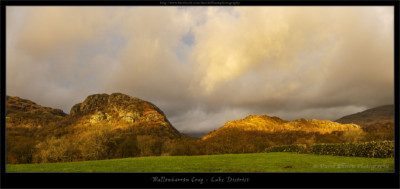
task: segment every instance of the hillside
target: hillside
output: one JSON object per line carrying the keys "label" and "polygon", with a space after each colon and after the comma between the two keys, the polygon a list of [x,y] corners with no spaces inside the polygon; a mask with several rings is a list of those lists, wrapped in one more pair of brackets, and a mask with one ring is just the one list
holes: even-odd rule
{"label": "hillside", "polygon": [[367,134],[365,137],[368,140],[373,140],[377,141],[386,140],[394,140],[394,105],[386,105],[366,110],[365,111],[349,115],[336,120],[336,122],[343,123],[354,123],[360,125]]}
{"label": "hillside", "polygon": [[42,127],[48,125],[49,123],[59,121],[65,118],[68,115],[59,109],[55,109],[48,107],[41,106],[29,100],[13,96],[6,96],[6,127],[25,127],[29,128],[36,127]]}
{"label": "hillside", "polygon": [[360,126],[353,124],[342,124],[325,120],[320,120],[312,119],[308,120],[304,119],[298,119],[291,122],[283,120],[277,117],[272,117],[265,115],[259,115],[261,116],[254,115],[250,115],[242,120],[229,121],[223,126],[219,129],[206,135],[201,139],[205,140],[219,135],[223,132],[232,129],[236,129],[244,131],[257,131],[266,133],[283,132],[288,132],[301,131],[310,133],[311,132],[316,132],[322,134],[328,134],[336,131],[360,130]]}
{"label": "hillside", "polygon": [[394,121],[394,105],[384,105],[386,106],[381,106],[374,108],[369,109],[362,112],[357,113],[345,116],[335,121],[336,122],[345,124],[349,123],[353,123],[362,126],[377,122]]}
{"label": "hillside", "polygon": [[368,123],[362,127],[355,124],[343,124],[326,120],[306,119],[299,119],[292,121],[288,121],[266,115],[250,115],[240,120],[229,121],[223,126],[217,130],[209,133],[200,139],[191,137],[176,130],[168,120],[166,116],[156,105],[144,100],[119,93],[110,94],[97,94],[91,95],[71,108],[70,116],[60,110],[41,106],[31,101],[17,97],[7,96],[6,136],[7,140],[7,163],[17,164],[22,163],[33,163],[64,162],[150,156],[203,155],[235,153],[252,153],[261,152],[272,146],[296,144],[305,144],[308,148],[315,143],[333,143],[393,140],[394,134],[394,121]]}
{"label": "hillside", "polygon": [[209,133],[202,138],[202,142],[207,146],[206,150],[206,154],[211,154],[217,152],[222,154],[227,153],[242,153],[261,152],[268,147],[280,145],[301,144],[306,144],[308,147],[314,143],[331,143],[354,142],[360,141],[365,132],[358,125],[352,124],[342,124],[324,120],[317,120],[313,119],[309,120],[303,119],[298,119],[291,122],[283,120],[277,117],[272,117],[265,115],[250,115],[242,120],[229,121],[223,126],[217,130]]}
{"label": "hillside", "polygon": [[159,136],[178,137],[181,135],[178,130],[175,129],[168,120],[163,112],[158,107],[151,103],[134,97],[119,93],[114,93],[110,95],[104,94],[97,94],[88,96],[83,102],[75,105],[71,108],[70,115],[71,119],[76,120],[75,125],[94,125],[98,124],[111,126],[114,129],[120,129],[125,130],[135,126],[141,132],[152,135],[153,134],[158,134]]}
{"label": "hillside", "polygon": [[136,127],[136,130],[149,134],[155,133],[171,137],[179,137],[180,133],[172,126],[162,111],[152,103],[120,93],[114,93],[110,95],[104,94],[96,94],[88,96],[84,101],[75,105],[71,109],[69,116],[61,110],[41,106],[29,100],[17,97],[7,96],[6,105],[6,119],[7,127],[24,127],[29,128],[40,127],[51,127],[54,132],[70,127],[74,127],[75,131],[79,126],[98,125],[106,125],[111,126],[115,129],[128,129],[131,127]]}
{"label": "hillside", "polygon": [[84,101],[75,105],[71,109],[69,116],[60,110],[41,106],[31,101],[17,97],[7,97],[7,163],[27,163],[56,162],[105,159],[114,158],[161,155],[163,153],[172,153],[174,148],[174,141],[184,137],[170,123],[163,112],[155,105],[144,100],[119,93],[110,94],[96,94],[88,96]]}

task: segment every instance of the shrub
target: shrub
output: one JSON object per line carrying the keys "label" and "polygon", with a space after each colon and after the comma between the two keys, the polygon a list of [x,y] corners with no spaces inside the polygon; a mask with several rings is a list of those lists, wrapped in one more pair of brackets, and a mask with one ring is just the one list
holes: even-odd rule
{"label": "shrub", "polygon": [[140,155],[140,152],[138,146],[137,138],[135,135],[129,136],[128,134],[118,146],[118,148],[116,152],[116,158],[120,158],[135,157]]}
{"label": "shrub", "polygon": [[276,146],[270,147],[265,150],[265,152],[289,152],[304,153],[306,149],[306,145],[304,144],[293,144],[295,145],[290,145]]}
{"label": "shrub", "polygon": [[30,137],[20,136],[13,136],[9,134],[11,133],[7,133],[7,153],[6,157],[7,159],[7,163],[17,164],[18,163],[32,163],[34,153],[36,152],[35,147],[37,143],[37,141]]}
{"label": "shrub", "polygon": [[386,158],[390,157],[394,157],[394,141],[384,141],[378,142],[373,141],[373,142],[352,143],[332,144],[314,144],[311,148],[310,153],[322,155],[329,155],[346,156],[363,157]]}
{"label": "shrub", "polygon": [[107,159],[112,157],[115,152],[114,152],[117,148],[117,144],[118,138],[117,133],[109,127],[105,125],[92,125],[88,130],[80,135],[80,140],[79,138],[76,142],[77,147],[78,145],[78,149],[81,153],[83,159],[88,160],[94,160]]}
{"label": "shrub", "polygon": [[63,137],[61,138],[51,137],[42,142],[40,142],[37,146],[36,144],[37,152],[34,156],[33,158],[36,163],[62,162],[68,162],[72,161],[77,154],[78,153],[73,145],[73,142],[68,139],[69,138]]}

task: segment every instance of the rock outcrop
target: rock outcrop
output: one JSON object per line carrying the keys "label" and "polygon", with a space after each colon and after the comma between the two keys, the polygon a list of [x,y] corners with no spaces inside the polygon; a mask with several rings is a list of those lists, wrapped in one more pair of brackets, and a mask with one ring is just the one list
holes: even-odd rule
{"label": "rock outcrop", "polygon": [[55,125],[55,131],[59,126],[61,130],[66,127],[70,127],[70,130],[75,130],[77,126],[86,126],[95,124],[100,125],[107,125],[115,129],[128,129],[131,133],[135,133],[139,135],[156,135],[161,137],[165,136],[170,138],[181,137],[180,132],[173,127],[164,114],[158,107],[151,103],[134,97],[119,93],[114,93],[110,95],[106,94],[96,94],[88,96],[84,101],[75,105],[71,109],[69,116],[61,110],[41,106],[31,101],[17,97],[7,96],[7,127],[13,126],[20,127],[44,127],[52,123]]}
{"label": "rock outcrop", "polygon": [[92,124],[103,123],[109,123],[115,125],[132,125],[133,127],[136,125],[140,125],[151,130],[163,129],[163,133],[167,133],[171,136],[180,136],[180,133],[170,123],[163,112],[155,105],[147,101],[119,93],[114,93],[110,95],[106,94],[96,94],[88,96],[84,101],[73,106],[70,112],[70,116],[75,118],[88,117],[88,121]]}

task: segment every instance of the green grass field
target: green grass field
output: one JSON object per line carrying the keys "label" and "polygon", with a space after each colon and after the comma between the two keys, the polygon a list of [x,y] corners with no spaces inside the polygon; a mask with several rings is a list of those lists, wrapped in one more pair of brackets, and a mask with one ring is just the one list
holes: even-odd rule
{"label": "green grass field", "polygon": [[195,156],[177,156],[145,157],[105,160],[76,162],[60,163],[34,164],[21,164],[17,165],[7,164],[6,168],[6,172],[394,172],[394,158],[373,158],[351,157],[291,153],[283,152],[274,152],[272,153],[231,154],[221,155]]}

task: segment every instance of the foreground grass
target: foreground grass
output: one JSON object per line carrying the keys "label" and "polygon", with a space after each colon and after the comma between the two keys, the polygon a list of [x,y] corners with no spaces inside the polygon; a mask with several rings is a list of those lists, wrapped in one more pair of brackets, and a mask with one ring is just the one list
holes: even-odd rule
{"label": "foreground grass", "polygon": [[7,164],[6,168],[6,172],[394,172],[394,158],[373,158],[351,157],[291,153],[285,152],[275,152],[273,153],[232,154],[219,155],[197,156],[173,156],[151,157],[142,157],[106,160],[75,162],[61,163],[31,164],[21,164],[17,165]]}

